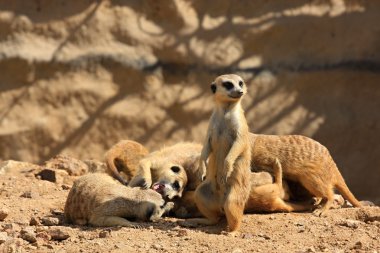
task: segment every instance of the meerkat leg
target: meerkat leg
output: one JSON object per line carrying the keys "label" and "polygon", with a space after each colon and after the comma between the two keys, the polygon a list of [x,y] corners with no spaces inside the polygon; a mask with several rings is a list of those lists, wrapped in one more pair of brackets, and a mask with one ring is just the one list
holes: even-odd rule
{"label": "meerkat leg", "polygon": [[110,227],[115,226],[119,226],[135,228],[140,228],[140,227],[139,223],[131,222],[123,218],[115,216],[94,216],[93,218],[92,216],[89,223],[95,226]]}
{"label": "meerkat leg", "polygon": [[164,214],[170,211],[174,206],[174,202],[170,202],[166,203],[163,207],[158,207],[158,206],[156,207],[159,211],[153,214],[150,218],[151,221],[155,222],[161,218],[163,214]]}
{"label": "meerkat leg", "polygon": [[331,191],[328,195],[330,196],[323,198],[323,199],[320,204],[322,206],[314,210],[313,214],[317,216],[323,217],[327,216],[327,212],[331,207],[333,203],[334,199],[334,194],[332,190]]}
{"label": "meerkat leg", "polygon": [[313,206],[311,204],[305,203],[294,203],[285,201],[280,198],[276,198],[272,204],[273,208],[272,212],[273,211],[288,212],[298,212],[310,210]]}
{"label": "meerkat leg", "polygon": [[139,168],[136,175],[134,176],[128,185],[128,186],[133,187],[138,187],[138,186],[146,189],[150,187],[152,184],[151,165],[152,167],[151,161],[147,159],[143,159],[139,164]]}
{"label": "meerkat leg", "polygon": [[311,174],[312,175],[308,174],[315,180],[310,180],[310,178],[306,180],[301,180],[302,185],[313,195],[316,197],[321,197],[322,199],[321,203],[320,204],[321,207],[317,208],[313,213],[317,216],[326,216],[328,210],[329,210],[333,203],[334,199],[334,193],[333,188],[331,184],[327,184],[322,180],[324,179],[318,179],[315,175]]}
{"label": "meerkat leg", "polygon": [[235,199],[238,193],[231,190],[224,204],[224,209],[228,225],[228,231],[229,233],[233,233],[238,230],[240,228],[244,212],[244,204],[238,203]]}
{"label": "meerkat leg", "polygon": [[180,223],[180,225],[185,226],[192,227],[198,225],[204,225],[208,226],[217,224],[220,220],[222,215],[220,211],[220,205],[217,196],[213,190],[211,184],[204,182],[195,190],[194,196],[197,207],[201,213],[206,218],[192,218]]}

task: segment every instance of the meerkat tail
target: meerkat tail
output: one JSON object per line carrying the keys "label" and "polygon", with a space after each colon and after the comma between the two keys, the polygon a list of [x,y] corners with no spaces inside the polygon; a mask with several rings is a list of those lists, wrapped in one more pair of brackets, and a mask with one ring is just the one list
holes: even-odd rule
{"label": "meerkat tail", "polygon": [[362,205],[351,192],[346,184],[344,179],[340,172],[337,169],[336,177],[336,181],[334,186],[335,186],[337,190],[341,193],[344,198],[350,202],[353,206],[357,207],[361,207]]}
{"label": "meerkat tail", "polygon": [[274,183],[278,185],[281,190],[282,188],[282,167],[280,162],[279,159],[276,158],[274,164],[274,174],[275,178]]}
{"label": "meerkat tail", "polygon": [[107,168],[108,166],[110,173],[111,171],[111,176],[115,178],[121,183],[125,185],[126,185],[129,183],[125,180],[124,180],[118,172],[118,170],[115,165],[114,161],[114,157],[110,156],[107,156],[105,160],[106,160]]}

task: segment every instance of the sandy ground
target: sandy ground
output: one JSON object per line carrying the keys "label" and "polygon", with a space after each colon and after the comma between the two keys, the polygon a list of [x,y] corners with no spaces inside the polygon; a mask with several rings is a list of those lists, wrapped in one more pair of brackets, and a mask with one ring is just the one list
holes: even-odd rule
{"label": "sandy ground", "polygon": [[236,238],[220,234],[225,226],[225,222],[211,227],[184,228],[177,225],[177,219],[169,217],[163,218],[159,223],[141,223],[142,228],[138,229],[116,227],[108,228],[98,228],[65,224],[63,217],[63,210],[65,201],[72,183],[76,177],[69,175],[65,170],[55,170],[55,177],[52,181],[42,180],[35,176],[43,168],[32,164],[16,162],[10,162],[0,170],[0,199],[0,252],[181,252],[323,252],[380,252],[380,207],[352,208],[342,208],[331,210],[328,217],[324,218],[316,217],[309,213],[291,213],[249,214],[245,215],[240,235]]}

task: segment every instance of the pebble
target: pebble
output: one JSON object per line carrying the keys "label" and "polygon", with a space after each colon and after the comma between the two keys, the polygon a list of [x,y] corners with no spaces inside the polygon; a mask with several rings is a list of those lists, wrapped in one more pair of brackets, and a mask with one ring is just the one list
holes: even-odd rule
{"label": "pebble", "polygon": [[48,226],[55,226],[59,224],[59,219],[55,217],[43,217],[41,220],[42,224]]}
{"label": "pebble", "polygon": [[31,243],[33,243],[37,241],[36,235],[34,231],[34,228],[32,227],[27,227],[23,229],[22,229],[20,233],[20,237],[25,240]]}
{"label": "pebble", "polygon": [[6,208],[2,208],[1,210],[0,208],[0,221],[4,221],[4,219],[8,216],[9,212],[10,211]]}
{"label": "pebble", "polygon": [[68,239],[71,236],[68,234],[69,233],[65,231],[60,228],[53,228],[55,229],[50,229],[49,232],[50,235],[52,240],[60,241]]}
{"label": "pebble", "polygon": [[358,227],[360,223],[360,221],[354,220],[348,220],[344,221],[340,223],[339,224],[339,225],[344,226],[351,228],[355,228],[354,229],[358,228]]}
{"label": "pebble", "polygon": [[32,191],[28,191],[24,192],[24,193],[20,195],[20,197],[25,198],[29,198],[34,199],[39,197],[39,193]]}
{"label": "pebble", "polygon": [[10,238],[6,232],[0,232],[0,245],[6,241],[10,239]]}
{"label": "pebble", "polygon": [[62,190],[70,190],[71,188],[71,186],[64,184],[61,185]]}
{"label": "pebble", "polygon": [[40,225],[40,224],[39,220],[35,217],[31,217],[30,222],[29,220],[29,225],[34,226]]}
{"label": "pebble", "polygon": [[154,244],[153,243],[152,248],[158,250],[162,249],[162,245],[158,244]]}
{"label": "pebble", "polygon": [[102,230],[99,234],[99,238],[105,238],[109,236],[110,235],[110,231],[106,230]]}

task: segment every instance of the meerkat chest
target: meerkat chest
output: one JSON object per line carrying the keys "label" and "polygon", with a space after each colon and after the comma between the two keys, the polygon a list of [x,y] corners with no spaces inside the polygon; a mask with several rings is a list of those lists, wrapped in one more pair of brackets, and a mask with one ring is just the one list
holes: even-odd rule
{"label": "meerkat chest", "polygon": [[212,145],[217,148],[222,148],[222,147],[226,148],[230,147],[237,137],[237,136],[239,129],[239,119],[238,119],[236,114],[231,113],[227,113],[222,115],[216,115],[218,116],[214,121],[213,128],[212,141]]}

